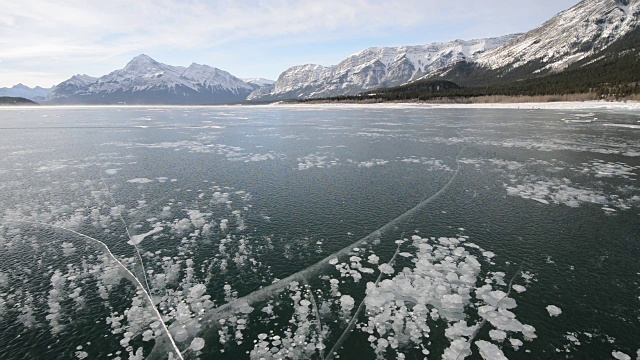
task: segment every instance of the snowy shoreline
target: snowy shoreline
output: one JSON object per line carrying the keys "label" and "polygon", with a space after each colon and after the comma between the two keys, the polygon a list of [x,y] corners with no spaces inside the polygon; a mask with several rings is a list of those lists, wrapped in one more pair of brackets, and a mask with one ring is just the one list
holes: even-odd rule
{"label": "snowy shoreline", "polygon": [[640,110],[640,102],[634,101],[619,102],[603,101],[587,101],[577,102],[542,102],[520,103],[479,103],[467,104],[455,103],[447,104],[404,102],[390,103],[295,103],[278,102],[267,104],[203,105],[46,105],[30,106],[0,107],[1,110],[52,109],[104,108],[184,108],[249,107],[308,108],[385,108],[389,109],[404,108],[447,109],[506,109],[543,110],[580,110],[584,109],[595,110]]}
{"label": "snowy shoreline", "polygon": [[547,110],[551,110],[608,109],[631,110],[640,110],[640,102],[633,101],[623,102],[595,101],[586,101],[582,102],[576,102],[514,103],[489,103],[455,104],[415,103],[405,102],[407,103],[376,103],[372,104],[340,103],[306,104],[278,103],[272,104],[267,106],[277,105],[279,107],[328,107],[351,108],[364,108],[368,107],[375,108],[423,108],[446,109],[518,109],[533,110],[538,109]]}

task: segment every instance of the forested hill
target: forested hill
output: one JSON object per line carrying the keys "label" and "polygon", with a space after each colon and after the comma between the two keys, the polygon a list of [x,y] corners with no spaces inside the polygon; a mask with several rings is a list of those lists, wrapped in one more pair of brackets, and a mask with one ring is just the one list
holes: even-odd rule
{"label": "forested hill", "polygon": [[39,105],[35,102],[24,98],[18,97],[0,97],[0,106],[21,105]]}

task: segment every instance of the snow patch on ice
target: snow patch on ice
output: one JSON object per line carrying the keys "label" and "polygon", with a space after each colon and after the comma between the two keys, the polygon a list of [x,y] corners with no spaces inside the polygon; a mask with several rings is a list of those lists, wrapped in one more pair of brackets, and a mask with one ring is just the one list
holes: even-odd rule
{"label": "snow patch on ice", "polygon": [[136,178],[128,180],[127,181],[127,182],[132,183],[144,184],[153,182],[153,180],[146,178]]}

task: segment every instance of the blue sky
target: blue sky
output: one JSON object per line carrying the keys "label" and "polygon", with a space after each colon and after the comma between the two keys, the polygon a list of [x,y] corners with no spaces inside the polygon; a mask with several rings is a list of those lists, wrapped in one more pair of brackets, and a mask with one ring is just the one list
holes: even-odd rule
{"label": "blue sky", "polygon": [[188,66],[193,62],[210,65],[227,71],[238,77],[263,77],[275,80],[281,72],[294,65],[310,63],[332,65],[353,54],[373,46],[417,45],[433,42],[498,36],[531,30],[561,11],[575,5],[579,0],[397,0],[324,0],[320,1],[264,0],[247,1],[215,0],[208,1],[186,0],[111,0],[69,0],[57,2],[46,0],[0,1],[0,87],[11,86],[18,83],[48,87],[79,73],[98,77],[123,67],[132,57],[144,53],[165,64]]}

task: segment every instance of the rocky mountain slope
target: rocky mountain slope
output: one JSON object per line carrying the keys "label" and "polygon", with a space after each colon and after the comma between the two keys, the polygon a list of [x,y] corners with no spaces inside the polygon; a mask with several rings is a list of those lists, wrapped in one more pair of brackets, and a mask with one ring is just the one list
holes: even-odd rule
{"label": "rocky mountain slope", "polygon": [[460,62],[449,68],[441,70],[437,75],[427,77],[433,79],[438,78],[450,80],[466,86],[478,86],[525,79],[566,70],[576,63],[599,54],[637,28],[640,22],[640,0],[584,0],[573,7],[560,13],[539,27],[504,45],[487,51],[474,61]]}
{"label": "rocky mountain slope", "polygon": [[269,100],[303,98],[313,98],[343,95],[353,95],[374,88],[400,85],[421,77],[460,61],[473,60],[489,49],[495,48],[517,38],[519,34],[496,38],[482,39],[466,41],[460,40],[416,46],[370,48],[351,56],[334,66],[325,66],[309,64],[291,67],[280,75],[272,90],[266,93],[264,88],[249,95],[249,100]]}
{"label": "rocky mountain slope", "polygon": [[95,78],[84,75],[77,75],[59,85],[47,98],[47,102],[55,104],[168,104],[175,105],[198,104],[214,104],[231,103],[243,101],[253,91],[259,88],[259,85],[248,83],[222,70],[205,65],[192,64],[188,67],[173,66],[160,63],[145,55],[141,55],[132,59],[123,69],[117,70],[99,78]]}

